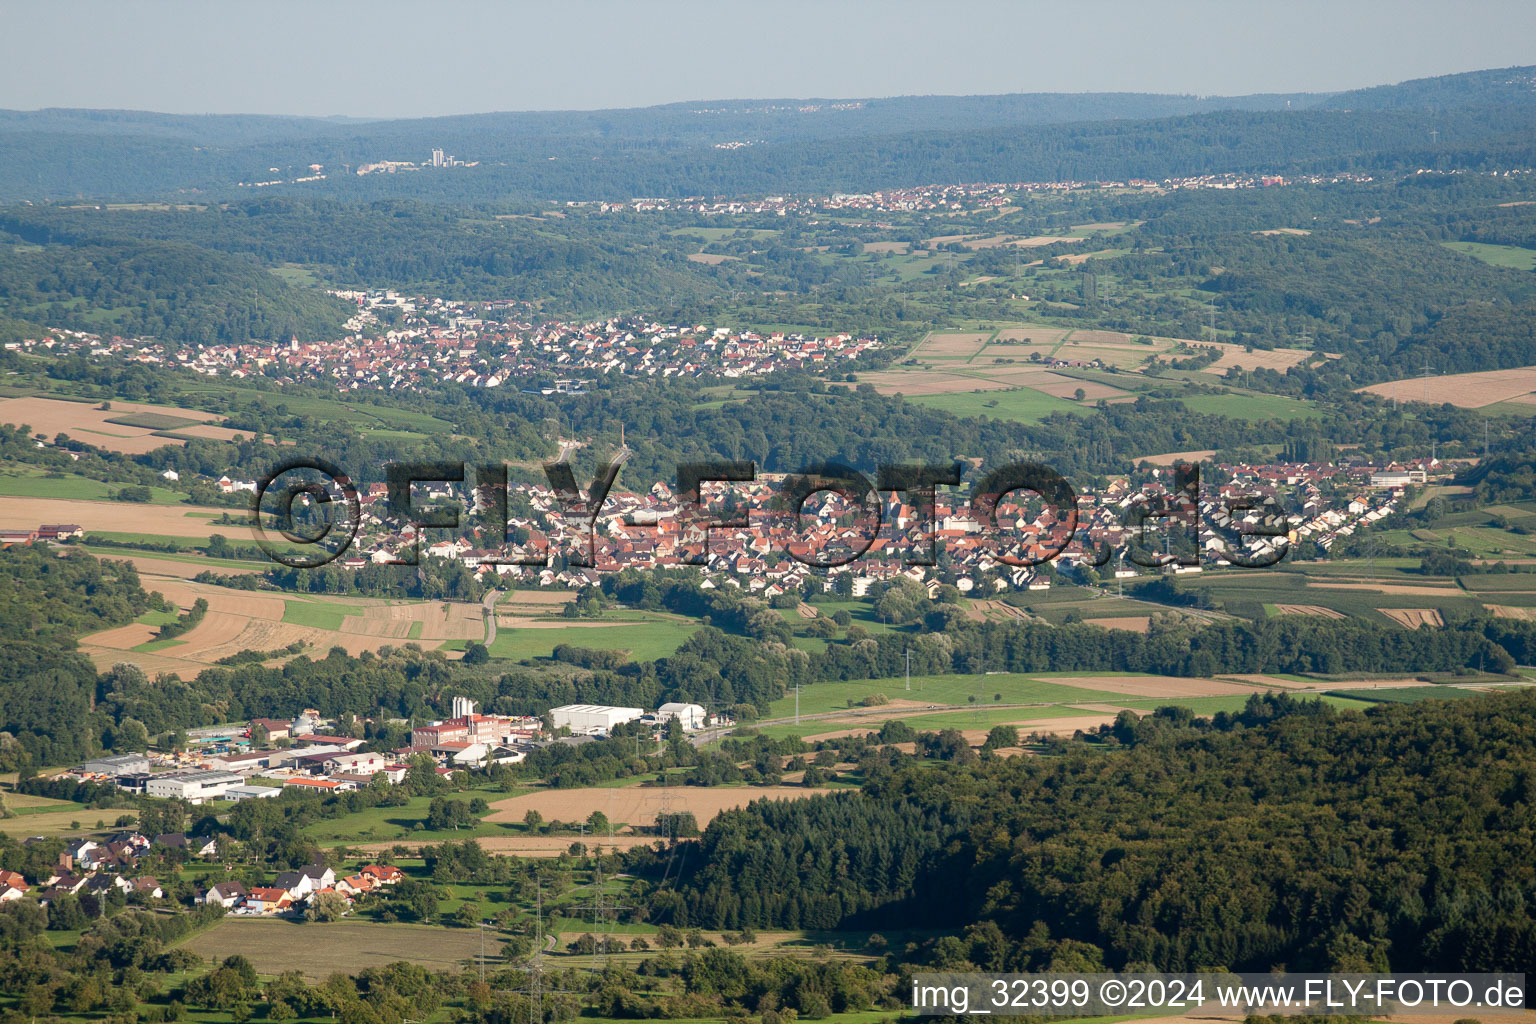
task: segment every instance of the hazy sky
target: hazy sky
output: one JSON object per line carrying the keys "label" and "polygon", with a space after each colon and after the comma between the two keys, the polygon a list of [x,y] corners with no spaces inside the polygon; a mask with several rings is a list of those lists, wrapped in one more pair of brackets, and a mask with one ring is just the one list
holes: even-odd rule
{"label": "hazy sky", "polygon": [[371,116],[413,116],[503,110],[639,106],[689,99],[757,97],[854,97],[1047,91],[1144,91],[1213,94],[1336,90],[1480,68],[1536,63],[1536,3],[1531,0],[1259,0],[1100,2],[907,2],[632,0],[626,2],[399,0],[139,0],[0,0],[0,108],[113,107],[186,113],[231,112]]}

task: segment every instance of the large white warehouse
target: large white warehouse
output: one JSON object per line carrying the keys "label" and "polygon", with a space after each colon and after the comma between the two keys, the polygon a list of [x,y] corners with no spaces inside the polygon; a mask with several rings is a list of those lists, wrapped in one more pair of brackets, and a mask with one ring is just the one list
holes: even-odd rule
{"label": "large white warehouse", "polygon": [[585,704],[578,704],[552,708],[550,714],[555,728],[568,727],[574,733],[608,733],[617,725],[640,718],[645,712],[639,708],[606,706]]}

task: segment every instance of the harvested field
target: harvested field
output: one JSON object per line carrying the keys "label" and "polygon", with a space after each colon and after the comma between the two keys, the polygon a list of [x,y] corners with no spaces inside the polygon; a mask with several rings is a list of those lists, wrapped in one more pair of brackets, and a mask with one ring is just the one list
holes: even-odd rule
{"label": "harvested field", "polygon": [[1318,582],[1310,579],[1307,583],[1307,589],[1351,590],[1388,595],[1400,595],[1433,597],[1442,596],[1458,596],[1462,593],[1459,588],[1453,585],[1438,586],[1432,585],[1398,584],[1379,583],[1367,580],[1349,580],[1333,582]]}
{"label": "harvested field", "polygon": [[521,822],[529,809],[536,810],[547,820],[575,821],[584,820],[594,811],[602,811],[613,822],[636,826],[652,826],[666,799],[674,812],[691,811],[702,828],[723,810],[736,809],[758,799],[803,799],[818,791],[801,787],[718,787],[676,786],[667,788],[630,786],[626,787],[548,790],[500,800],[491,804],[492,813],[483,820],[490,822]]}
{"label": "harvested field", "polygon": [[[1027,718],[1028,711],[1020,710],[1020,721],[1008,723],[1016,726],[1022,736],[1038,733],[1044,735],[1069,736],[1079,730],[1096,729],[1099,725],[1113,722],[1118,710],[1113,712],[1042,719]],[[803,737],[808,743],[870,734],[878,732],[878,728],[858,727],[833,730]],[[961,734],[971,746],[979,746],[985,742],[989,729],[962,729]]]}
{"label": "harvested field", "polygon": [[259,571],[255,569],[235,566],[230,563],[218,560],[205,559],[195,556],[185,556],[185,560],[144,556],[126,551],[119,555],[116,550],[94,549],[98,557],[130,561],[142,575],[189,579],[202,572],[212,571],[222,575],[244,575]]}
{"label": "harvested field", "polygon": [[1503,401],[1532,401],[1527,397],[1536,391],[1536,365],[1511,369],[1447,375],[1424,378],[1410,378],[1378,384],[1357,390],[1388,398],[1396,397],[1403,401],[1428,401],[1434,404],[1447,403],[1465,408],[1479,408]]}
{"label": "harvested field", "polygon": [[1092,329],[1076,329],[1071,332],[1069,341],[1075,344],[1121,346],[1134,346],[1139,349],[1147,350],[1151,346],[1136,346],[1131,335],[1113,331]]}
{"label": "harvested field", "polygon": [[1274,606],[1280,615],[1299,615],[1319,617],[1334,619],[1343,619],[1347,617],[1344,613],[1337,610],[1318,605],[1298,604],[1277,604]]}
{"label": "harvested field", "polygon": [[487,957],[501,958],[502,939],[495,932],[482,936],[479,929],[454,929],[422,925],[372,923],[353,920],[323,923],[268,919],[227,919],[186,941],[181,947],[217,962],[234,954],[247,957],[261,974],[275,975],[288,970],[302,971],[310,981],[318,982],[337,972],[352,974],[398,961],[407,961],[434,970],[448,970],[479,956],[483,941]]}
{"label": "harvested field", "polygon": [[1005,342],[1050,346],[1060,343],[1070,331],[1065,329],[1041,326],[1023,326],[999,331],[992,345],[1012,349],[1015,345],[1004,345]]}
{"label": "harvested field", "polygon": [[886,395],[900,394],[914,396],[963,393],[977,391],[1005,390],[1015,386],[1009,383],[941,371],[889,370],[860,375],[860,383],[871,383],[879,393]]}
{"label": "harvested field", "polygon": [[212,525],[206,515],[216,516],[227,510],[204,508],[185,505],[157,505],[123,502],[17,497],[0,497],[0,529],[34,528],[43,523],[73,523],[81,525],[88,532],[117,532],[205,539],[215,532],[222,533],[234,540],[244,540],[237,527]]}
{"label": "harvested field", "polygon": [[[199,424],[194,426],[173,428],[174,433],[192,437],[216,440],[231,441],[238,437],[251,437],[251,431],[241,431],[209,424]],[[269,439],[269,443],[275,443]]]}
{"label": "harvested field", "polygon": [[1409,628],[1416,628],[1422,625],[1428,625],[1438,627],[1445,625],[1443,619],[1438,609],[1418,609],[1384,608],[1378,610],[1383,614]]}
{"label": "harvested field", "polygon": [[139,623],[131,623],[90,636],[90,642],[95,645],[121,651],[126,651],[155,639],[158,627]]}
{"label": "harvested field", "polygon": [[987,619],[1020,620],[1027,618],[1027,614],[1020,609],[999,600],[978,599],[970,602],[967,608],[967,617],[975,621],[983,621]]}
{"label": "harvested field", "polygon": [[1108,629],[1117,629],[1145,633],[1150,629],[1151,616],[1123,616],[1121,617],[1093,618],[1082,620],[1087,624],[1099,626]]}
{"label": "harvested field", "polygon": [[909,243],[898,241],[877,241],[871,242],[867,241],[862,243],[864,252],[874,254],[905,254],[911,251]]}
{"label": "harvested field", "polygon": [[714,266],[727,261],[734,261],[739,260],[739,257],[722,254],[700,253],[689,254],[686,258],[691,262]]}
{"label": "harvested field", "polygon": [[958,234],[932,237],[924,241],[923,246],[931,249],[940,245],[959,243],[964,249],[975,250],[1008,246],[1026,248],[1040,247],[1060,243],[1072,243],[1084,241],[1084,236],[1054,236],[1042,235],[1022,237],[1001,234],[989,236],[973,236]]}
{"label": "harvested field", "polygon": [[178,420],[198,422],[216,421],[223,418],[213,413],[164,408],[136,403],[112,401],[106,410],[98,409],[99,403],[74,402],[42,397],[0,399],[0,423],[29,426],[34,434],[41,433],[51,439],[61,432],[77,440],[120,453],[139,454],[168,445],[183,445],[183,441],[153,436],[154,427],[109,421],[116,419],[143,417],[142,423],[153,423],[157,417],[172,417]]}
{"label": "harvested field", "polygon": [[1306,689],[1331,688],[1334,684],[1330,683],[1308,682],[1301,682],[1263,674],[1234,674],[1223,678],[1269,688],[1282,689]]}
{"label": "harvested field", "polygon": [[1215,450],[1190,450],[1192,451],[1173,452],[1140,456],[1133,461],[1142,462],[1156,466],[1171,466],[1178,462],[1201,462],[1215,454]]}
{"label": "harvested field", "polygon": [[[481,639],[485,632],[479,604],[452,603],[445,612],[442,602],[398,602],[350,597],[343,601],[310,600],[234,590],[173,577],[146,575],[143,579],[144,589],[157,592],[184,610],[200,598],[207,600],[210,607],[202,622],[180,638],[176,646],[148,653],[132,652],[131,647],[151,640],[150,628],[133,624],[82,638],[81,649],[101,669],[121,661],[131,661],[152,675],[163,671],[189,678],[219,659],[246,650],[275,651],[299,642],[318,654],[339,646],[354,655],[419,639],[429,649],[445,638]],[[340,630],[286,620],[291,602],[303,609],[310,604],[347,610],[337,618]]]}
{"label": "harvested field", "polygon": [[1153,698],[1218,696],[1247,694],[1257,691],[1260,687],[1207,678],[1188,678],[1153,676],[1107,676],[1041,676],[1046,680],[1055,684],[1094,691],[1118,693]]}
{"label": "harvested field", "polygon": [[924,343],[916,351],[926,358],[943,358],[968,359],[982,350],[990,337],[990,333],[935,333],[929,335]]}
{"label": "harvested field", "polygon": [[483,611],[479,603],[463,603],[425,602],[420,604],[391,606],[394,608],[409,608],[414,618],[423,623],[419,636],[424,640],[447,640],[458,639],[481,640],[486,635]]}
{"label": "harvested field", "polygon": [[1497,617],[1528,621],[1536,621],[1536,608],[1526,607],[1514,607],[1501,605],[1485,604],[1483,607]]}
{"label": "harvested field", "polygon": [[1203,341],[1191,343],[1207,347],[1215,346],[1223,350],[1223,355],[1215,362],[1203,368],[1203,372],[1214,374],[1225,374],[1231,367],[1238,366],[1248,370],[1259,369],[1270,369],[1282,371],[1305,361],[1311,357],[1312,352],[1295,349],[1254,350],[1249,352],[1244,345]]}
{"label": "harvested field", "polygon": [[1286,235],[1295,235],[1304,236],[1309,235],[1313,232],[1307,229],[1291,228],[1275,228],[1253,231],[1254,234],[1267,236]]}
{"label": "harvested field", "polygon": [[567,591],[529,590],[513,590],[503,596],[499,602],[497,607],[508,607],[522,605],[536,606],[550,610],[555,610],[575,600],[575,594]]}

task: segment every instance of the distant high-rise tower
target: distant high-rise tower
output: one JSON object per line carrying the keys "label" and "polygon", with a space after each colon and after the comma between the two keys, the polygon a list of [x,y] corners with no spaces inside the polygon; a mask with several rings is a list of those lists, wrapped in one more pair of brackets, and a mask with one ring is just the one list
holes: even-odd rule
{"label": "distant high-rise tower", "polygon": [[433,149],[432,154],[432,167],[443,167],[445,163],[444,152],[442,149]]}
{"label": "distant high-rise tower", "polygon": [[453,719],[459,719],[468,717],[474,714],[475,708],[475,701],[464,696],[455,696],[452,700],[451,711]]}

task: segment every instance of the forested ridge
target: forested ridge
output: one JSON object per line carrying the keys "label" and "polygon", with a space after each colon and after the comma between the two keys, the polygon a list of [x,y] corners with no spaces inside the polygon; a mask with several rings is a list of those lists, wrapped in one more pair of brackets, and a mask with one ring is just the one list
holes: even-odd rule
{"label": "forested ridge", "polygon": [[174,343],[237,343],[257,339],[276,342],[297,334],[308,338],[339,335],[345,314],[343,305],[313,290],[292,286],[246,259],[181,243],[122,240],[69,246],[50,245],[41,247],[9,245],[0,233],[0,311],[19,323],[8,333],[37,337],[38,325],[128,336],[149,335]]}
{"label": "forested ridge", "polygon": [[1202,723],[1172,709],[1106,737],[1114,753],[1070,746],[1060,757],[1003,759],[967,768],[895,763],[853,793],[755,804],[720,815],[706,829],[675,890],[654,895],[653,906],[679,924],[709,927],[932,928],[946,933],[926,949],[933,965],[955,970],[1131,969],[1338,970],[1523,970],[1536,953],[1536,692],[1519,691],[1462,702],[1436,701],[1340,714],[1318,703],[1251,700],[1249,712]]}
{"label": "forested ridge", "polygon": [[[27,126],[0,133],[0,199],[174,195],[193,189],[226,197],[237,195],[236,181],[269,181],[271,167],[303,168],[318,162],[333,170],[326,180],[275,189],[360,199],[416,197],[463,201],[516,197],[563,200],[756,193],[862,191],[948,180],[985,181],[1118,180],[1230,172],[1403,171],[1447,162],[1479,170],[1536,164],[1529,139],[1532,114],[1528,103],[1495,102],[1443,110],[1436,114],[1438,145],[1427,137],[1427,113],[1422,109],[1330,110],[1221,110],[1166,117],[910,130],[874,125],[875,130],[835,137],[773,140],[739,150],[714,149],[714,141],[606,137],[598,133],[524,135],[478,132],[464,136],[454,150],[481,166],[452,169],[451,173],[348,175],[342,168],[379,160],[423,160],[434,145],[453,144],[443,131],[371,134],[367,127],[342,135],[312,135],[240,145],[196,146],[191,141],[153,135],[40,130]],[[69,173],[42,177],[33,169],[41,164],[68,167]]]}

